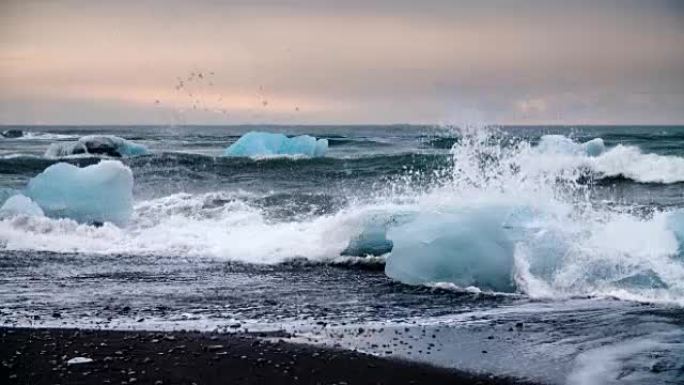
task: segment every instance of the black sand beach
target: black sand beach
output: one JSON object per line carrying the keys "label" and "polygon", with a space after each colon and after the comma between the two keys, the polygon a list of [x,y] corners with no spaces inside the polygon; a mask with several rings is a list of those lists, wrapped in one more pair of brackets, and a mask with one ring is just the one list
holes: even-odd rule
{"label": "black sand beach", "polygon": [[[527,382],[477,375],[396,360],[379,358],[360,353],[289,343],[279,338],[264,339],[252,334],[214,334],[190,332],[175,332],[171,333],[59,329],[36,329],[2,328],[0,332],[0,382],[10,384],[280,384],[492,384],[523,384]],[[93,359],[91,363],[67,364],[75,356]]]}

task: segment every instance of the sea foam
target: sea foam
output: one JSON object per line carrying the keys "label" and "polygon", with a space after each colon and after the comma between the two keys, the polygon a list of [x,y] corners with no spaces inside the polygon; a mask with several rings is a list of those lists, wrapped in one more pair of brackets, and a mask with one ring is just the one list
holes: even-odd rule
{"label": "sea foam", "polygon": [[578,143],[562,135],[548,135],[542,137],[539,143],[529,155],[529,161],[537,163],[536,167],[547,172],[557,173],[574,171],[582,169],[589,170],[598,178],[613,177],[622,177],[641,183],[656,183],[667,184],[684,182],[684,158],[650,153],[643,153],[638,147],[622,145],[618,145],[608,149],[601,138],[596,138],[583,143]]}

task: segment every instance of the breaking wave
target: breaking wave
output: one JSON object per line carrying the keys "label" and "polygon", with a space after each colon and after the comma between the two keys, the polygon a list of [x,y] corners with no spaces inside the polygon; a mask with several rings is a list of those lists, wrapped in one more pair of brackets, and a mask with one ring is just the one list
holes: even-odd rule
{"label": "breaking wave", "polygon": [[123,229],[110,224],[97,227],[80,224],[68,219],[18,216],[0,221],[0,244],[4,249],[105,254],[150,254],[207,257],[251,263],[278,263],[299,258],[320,262],[339,263],[342,252],[370,226],[394,243],[387,257],[386,272],[391,278],[410,284],[455,285],[471,291],[473,287],[494,292],[518,292],[534,297],[549,297],[587,295],[612,296],[630,300],[684,304],[684,216],[681,211],[637,210],[630,206],[592,200],[591,178],[622,176],[644,183],[672,183],[684,181],[684,158],[642,153],[638,148],[621,145],[595,152],[576,151],[582,144],[561,138],[564,148],[544,147],[490,130],[464,129],[450,151],[450,161],[432,173],[429,186],[416,186],[410,170],[395,179],[381,192],[351,198],[344,208],[325,213],[301,211],[298,215],[274,218],[268,214],[268,209],[243,195],[225,192],[183,193],[137,202],[132,222]]}
{"label": "breaking wave", "polygon": [[[536,153],[531,161],[536,162],[550,171],[557,172],[570,169],[585,169],[591,171],[597,179],[621,177],[641,183],[654,183],[667,184],[684,182],[684,158],[650,153],[643,153],[638,147],[619,144],[613,148],[605,149],[602,138],[597,138],[582,144],[574,142],[568,138],[556,134],[542,137]],[[586,149],[582,146],[594,145]]]}

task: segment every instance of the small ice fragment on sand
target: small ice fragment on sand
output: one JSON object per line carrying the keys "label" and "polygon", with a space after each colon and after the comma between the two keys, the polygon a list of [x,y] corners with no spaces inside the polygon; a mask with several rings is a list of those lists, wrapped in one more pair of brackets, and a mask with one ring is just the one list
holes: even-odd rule
{"label": "small ice fragment on sand", "polygon": [[93,359],[85,357],[75,357],[71,359],[70,358],[67,362],[67,365],[74,365],[81,364],[85,364],[93,362]]}

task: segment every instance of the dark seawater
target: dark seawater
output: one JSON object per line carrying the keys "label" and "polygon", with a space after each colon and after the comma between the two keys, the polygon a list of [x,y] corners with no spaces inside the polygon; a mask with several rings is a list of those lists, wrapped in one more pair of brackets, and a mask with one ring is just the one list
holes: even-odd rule
{"label": "dark seawater", "polygon": [[[47,167],[62,160],[83,167],[101,161],[96,157],[45,158],[48,145],[93,134],[112,134],[146,145],[153,155],[121,159],[134,173],[135,216],[127,227],[96,227],[56,218],[9,217],[0,220],[0,323],[21,326],[75,326],[132,329],[188,329],[236,331],[285,330],[298,341],[346,348],[468,370],[522,377],[553,384],[683,384],[684,376],[684,127],[603,126],[599,127],[520,127],[456,129],[418,126],[64,127],[14,127],[25,131],[23,138],[0,139],[0,204]],[[329,148],[326,158],[223,158],[224,149],[250,129],[328,138]],[[395,250],[388,255],[373,257],[340,256],[341,251],[376,217],[393,217]],[[500,271],[476,245],[501,244],[495,237],[500,226],[513,228],[516,235],[504,278],[484,275]],[[421,249],[413,254],[400,249],[427,228],[465,236],[441,249]],[[536,219],[524,228],[490,219],[506,209],[516,216],[532,215]],[[443,279],[440,270],[476,270],[466,285]],[[599,154],[588,154],[582,143],[602,137],[604,147]],[[464,263],[464,256],[479,255]]]}

